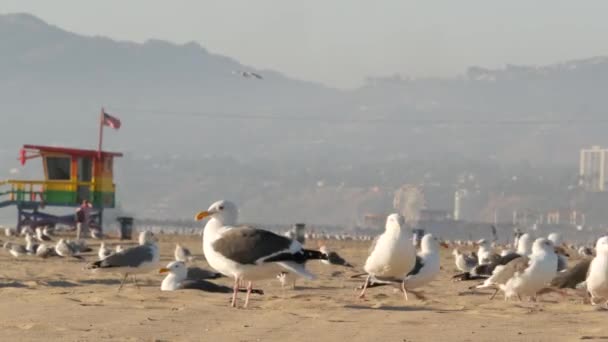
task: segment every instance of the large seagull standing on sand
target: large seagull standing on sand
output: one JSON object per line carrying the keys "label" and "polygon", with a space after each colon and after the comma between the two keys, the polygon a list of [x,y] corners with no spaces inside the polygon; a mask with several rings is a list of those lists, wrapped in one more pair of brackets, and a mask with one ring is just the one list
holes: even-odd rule
{"label": "large seagull standing on sand", "polygon": [[[366,290],[370,283],[393,282],[401,283],[407,274],[414,268],[416,261],[416,252],[411,240],[411,234],[409,230],[405,225],[405,219],[400,214],[392,214],[387,217],[385,228],[385,232],[375,240],[370,249],[370,253],[365,263],[364,270],[368,275],[358,298],[364,298]],[[407,298],[406,288],[402,288],[405,298]]]}
{"label": "large seagull standing on sand", "polygon": [[240,280],[248,281],[246,298],[244,308],[248,305],[253,281],[273,278],[283,270],[313,280],[315,276],[305,269],[304,264],[308,259],[327,260],[334,264],[340,264],[340,262],[329,255],[318,251],[304,249],[298,241],[264,230],[251,227],[236,227],[238,216],[238,209],[231,201],[221,200],[211,205],[208,210],[199,212],[194,218],[198,221],[210,217],[204,229],[203,236],[203,247],[205,256],[210,266],[226,276],[234,278],[233,296],[231,305],[235,307]]}

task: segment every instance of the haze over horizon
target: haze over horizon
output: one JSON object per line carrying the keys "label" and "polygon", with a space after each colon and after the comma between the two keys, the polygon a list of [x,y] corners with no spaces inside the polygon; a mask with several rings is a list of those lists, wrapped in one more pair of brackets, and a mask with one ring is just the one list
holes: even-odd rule
{"label": "haze over horizon", "polygon": [[608,3],[600,0],[582,3],[544,0],[534,2],[514,1],[507,3],[488,3],[478,0],[466,3],[385,0],[383,4],[341,0],[328,3],[317,0],[300,3],[289,3],[276,0],[216,2],[205,0],[150,5],[147,1],[138,0],[126,2],[112,1],[85,3],[73,0],[49,1],[5,0],[1,13],[27,12],[37,16],[51,24],[79,34],[105,36],[112,39],[142,42],[151,39],[160,39],[178,43],[196,41],[211,52],[228,56],[260,69],[273,69],[293,77],[341,88],[353,88],[361,85],[366,77],[400,74],[409,77],[452,77],[464,73],[467,67],[474,65],[491,68],[501,67],[507,64],[524,65],[544,65],[608,54],[608,47],[604,43],[604,32],[608,32],[608,22],[602,18],[608,9]]}

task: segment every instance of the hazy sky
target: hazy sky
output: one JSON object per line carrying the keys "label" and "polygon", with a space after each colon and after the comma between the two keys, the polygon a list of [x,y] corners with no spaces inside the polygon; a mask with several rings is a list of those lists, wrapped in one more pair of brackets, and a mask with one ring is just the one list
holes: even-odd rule
{"label": "hazy sky", "polygon": [[148,0],[105,0],[101,1],[65,0],[2,0],[1,12],[27,12],[68,30],[89,35],[101,35],[122,40],[144,41],[150,38],[157,38],[178,42],[196,41],[212,52],[227,55],[258,68],[272,68],[298,78],[322,82],[332,86],[355,87],[367,76],[400,74],[411,76],[450,76],[462,73],[468,65],[496,67],[506,64],[544,64],[608,54],[608,0],[516,0],[500,1],[478,0],[445,1],[423,0],[311,0],[301,1],[279,0],[178,0],[174,1]]}

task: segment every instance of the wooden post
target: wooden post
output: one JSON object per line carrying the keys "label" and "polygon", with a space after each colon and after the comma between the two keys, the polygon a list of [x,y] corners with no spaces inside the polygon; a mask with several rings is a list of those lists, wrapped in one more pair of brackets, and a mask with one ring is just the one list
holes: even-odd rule
{"label": "wooden post", "polygon": [[101,156],[103,137],[103,131],[104,115],[105,111],[103,107],[102,106],[100,114],[99,127],[99,133],[98,152],[98,159],[101,160]]}

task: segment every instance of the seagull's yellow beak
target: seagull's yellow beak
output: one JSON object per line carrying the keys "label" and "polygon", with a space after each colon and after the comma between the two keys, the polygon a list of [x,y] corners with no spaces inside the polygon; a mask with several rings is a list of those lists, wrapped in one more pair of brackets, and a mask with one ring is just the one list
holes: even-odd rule
{"label": "seagull's yellow beak", "polygon": [[162,268],[159,270],[159,274],[163,274],[171,271],[167,268]]}
{"label": "seagull's yellow beak", "polygon": [[208,211],[201,211],[195,215],[195,220],[198,221],[202,220],[207,217],[213,214]]}

